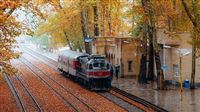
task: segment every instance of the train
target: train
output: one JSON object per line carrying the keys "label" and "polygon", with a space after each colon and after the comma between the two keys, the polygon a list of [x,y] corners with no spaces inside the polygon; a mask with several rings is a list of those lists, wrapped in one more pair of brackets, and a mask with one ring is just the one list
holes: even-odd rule
{"label": "train", "polygon": [[111,87],[112,76],[111,71],[111,66],[110,64],[105,57],[106,56],[98,55],[91,55],[84,53],[77,52],[75,51],[65,50],[58,55],[58,70],[67,75],[71,78],[78,82],[82,82],[79,84],[82,84],[87,87],[91,90],[109,90]]}

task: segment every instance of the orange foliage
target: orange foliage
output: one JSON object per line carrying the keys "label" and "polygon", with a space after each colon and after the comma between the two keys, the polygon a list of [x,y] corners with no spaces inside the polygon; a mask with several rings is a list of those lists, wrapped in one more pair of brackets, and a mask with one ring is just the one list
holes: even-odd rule
{"label": "orange foliage", "polygon": [[12,48],[17,47],[13,45],[16,42],[15,37],[19,35],[21,35],[20,34],[22,30],[20,29],[21,27],[20,23],[15,21],[15,20],[11,15],[14,10],[19,6],[21,2],[18,0],[15,1],[11,0],[0,0],[0,75],[1,77],[3,73],[10,74],[14,74],[15,72],[14,67],[13,69],[10,63],[10,60],[19,56],[19,53],[14,52],[12,49]]}

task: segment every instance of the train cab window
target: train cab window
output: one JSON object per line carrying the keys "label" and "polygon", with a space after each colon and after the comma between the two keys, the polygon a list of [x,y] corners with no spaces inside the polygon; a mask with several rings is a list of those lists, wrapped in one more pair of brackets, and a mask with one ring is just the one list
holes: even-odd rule
{"label": "train cab window", "polygon": [[97,63],[93,63],[94,68],[95,67],[99,67],[99,64]]}
{"label": "train cab window", "polygon": [[106,64],[105,63],[101,63],[95,62],[94,64],[93,62],[93,67],[96,69],[105,69],[106,68]]}
{"label": "train cab window", "polygon": [[89,64],[89,68],[90,70],[94,68],[93,67],[92,64]]}
{"label": "train cab window", "polygon": [[105,63],[100,63],[100,67],[102,68],[105,67]]}

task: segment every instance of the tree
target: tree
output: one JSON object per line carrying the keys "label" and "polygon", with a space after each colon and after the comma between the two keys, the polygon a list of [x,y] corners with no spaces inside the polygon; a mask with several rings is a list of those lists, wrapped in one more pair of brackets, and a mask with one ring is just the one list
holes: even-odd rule
{"label": "tree", "polygon": [[71,5],[67,6],[64,5],[59,2],[55,2],[55,0],[53,3],[48,1],[47,2],[46,4],[51,3],[53,8],[54,13],[52,13],[49,17],[45,18],[45,22],[43,21],[40,23],[35,34],[39,36],[40,35],[44,35],[42,34],[48,33],[50,34],[52,38],[52,42],[55,43],[54,40],[62,40],[63,45],[67,45],[63,43],[67,43],[70,49],[71,50],[75,50],[79,49],[79,51],[82,51],[82,49],[80,46],[82,45],[83,39],[81,33],[81,25],[78,5],[77,1],[74,1],[68,3]]}
{"label": "tree", "polygon": [[98,19],[99,19],[98,16],[98,9],[96,1],[93,7],[94,13],[94,36],[99,36],[99,32]]}
{"label": "tree", "polygon": [[181,0],[183,6],[185,10],[185,11],[189,18],[192,23],[193,27],[193,31],[192,46],[192,66],[191,81],[190,88],[193,89],[195,88],[195,81],[196,65],[196,53],[197,49],[196,49],[199,42],[200,32],[200,22],[199,24],[200,18],[197,5],[200,3],[200,2],[196,0],[192,0],[192,2],[188,2],[192,4],[190,8],[189,7],[186,1],[187,0]]}
{"label": "tree", "polygon": [[80,13],[81,17],[81,24],[83,39],[84,39],[85,49],[86,53],[91,54],[91,50],[89,42],[85,42],[85,39],[88,38],[89,38],[88,31],[88,7],[85,5],[86,1],[85,0],[81,0],[81,3],[80,3],[82,7],[82,9]]}
{"label": "tree", "polygon": [[[143,22],[142,31],[143,29],[142,33],[143,35],[142,42],[142,46],[143,48],[142,53],[140,66],[140,70],[138,80],[139,83],[147,83],[147,76],[146,78],[147,70],[147,36],[148,22],[143,21],[145,22]],[[144,10],[145,13],[147,13],[147,2],[146,0],[142,0],[142,6]],[[142,16],[145,17],[145,16],[146,15]]]}
{"label": "tree", "polygon": [[[156,67],[157,77],[157,88],[161,90],[165,89],[164,76],[163,71],[161,68],[161,61],[159,53],[160,51],[160,46],[158,45],[157,38],[157,29],[160,29],[161,26],[165,26],[162,28],[166,28],[164,27],[169,26],[171,25],[165,23],[169,23],[165,21],[174,14],[173,13],[171,2],[173,1],[167,1],[163,0],[159,1],[155,0],[142,0],[142,7],[144,11],[142,14],[144,19],[142,23],[143,25],[142,30],[143,28],[143,38],[145,35],[146,37],[144,42],[144,37],[143,40],[143,52],[141,60],[140,72],[139,77],[139,81],[140,83],[142,79],[144,80],[141,82],[147,82],[147,80],[152,81],[154,80],[154,75],[155,77],[154,70]],[[147,66],[147,61],[145,61],[147,57],[147,55],[149,59],[148,68],[144,68]],[[170,32],[167,28],[166,31]],[[147,44],[149,48],[147,50]],[[167,12],[171,11],[170,12],[170,13]],[[153,66],[156,65],[155,67]],[[148,54],[147,52],[148,50]]]}
{"label": "tree", "polygon": [[0,1],[0,78],[4,73],[10,75],[15,73],[16,71],[11,65],[10,60],[18,57],[20,53],[18,52],[13,51],[13,48],[17,46],[13,44],[17,43],[16,42],[15,38],[21,34],[22,32],[26,31],[26,30],[22,28],[20,23],[16,21],[13,15],[12,14],[17,7],[19,7],[22,2],[17,1],[5,0],[4,1]]}

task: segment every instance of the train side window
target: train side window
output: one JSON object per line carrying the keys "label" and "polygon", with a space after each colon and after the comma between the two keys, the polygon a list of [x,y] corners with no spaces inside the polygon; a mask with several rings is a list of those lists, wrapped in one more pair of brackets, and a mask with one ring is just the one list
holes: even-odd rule
{"label": "train side window", "polygon": [[89,64],[89,68],[90,70],[94,68],[93,67],[92,64]]}

